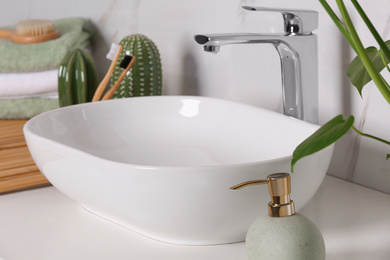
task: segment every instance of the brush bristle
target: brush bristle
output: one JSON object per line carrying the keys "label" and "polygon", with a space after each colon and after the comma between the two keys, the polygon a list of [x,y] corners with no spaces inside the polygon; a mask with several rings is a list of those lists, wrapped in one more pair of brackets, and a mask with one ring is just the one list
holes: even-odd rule
{"label": "brush bristle", "polygon": [[126,55],[121,62],[119,66],[123,69],[125,69],[130,63],[132,59],[132,56]]}
{"label": "brush bristle", "polygon": [[49,20],[26,20],[28,21],[23,21],[19,22],[16,26],[16,33],[17,35],[30,36],[40,36],[49,34],[54,32],[55,28],[53,22]]}
{"label": "brush bristle", "polygon": [[109,51],[106,56],[106,58],[110,60],[114,60],[114,59],[119,48],[119,45],[115,43],[113,43],[112,42],[111,47]]}

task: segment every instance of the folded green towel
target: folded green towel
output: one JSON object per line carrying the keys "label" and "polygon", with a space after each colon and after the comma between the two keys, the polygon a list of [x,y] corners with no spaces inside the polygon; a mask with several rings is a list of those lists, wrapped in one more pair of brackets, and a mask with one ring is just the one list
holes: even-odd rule
{"label": "folded green towel", "polygon": [[59,103],[58,99],[42,98],[35,98],[10,99],[0,99],[0,119],[28,119],[33,117],[39,114],[59,107]]}
{"label": "folded green towel", "polygon": [[13,72],[28,72],[58,69],[61,62],[65,55],[71,50],[77,48],[86,48],[89,44],[89,33],[85,26],[85,18],[66,18],[53,21],[55,28],[62,34],[59,38],[45,42],[33,44],[21,44],[15,43],[7,39],[0,39],[0,73]]}

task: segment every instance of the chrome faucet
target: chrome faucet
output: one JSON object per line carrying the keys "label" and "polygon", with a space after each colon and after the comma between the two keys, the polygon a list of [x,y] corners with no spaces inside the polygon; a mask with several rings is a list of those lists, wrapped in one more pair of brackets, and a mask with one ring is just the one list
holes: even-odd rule
{"label": "chrome faucet", "polygon": [[285,115],[291,116],[312,123],[318,123],[318,67],[317,36],[311,32],[318,28],[318,12],[311,10],[301,10],[268,8],[243,6],[244,9],[251,11],[261,11],[280,12],[284,20],[284,33],[278,34],[227,34],[195,35],[196,42],[204,46],[204,50],[208,52],[217,53],[222,45],[235,44],[249,44],[268,43],[273,45],[279,54],[281,62],[282,85],[283,101],[283,111]]}

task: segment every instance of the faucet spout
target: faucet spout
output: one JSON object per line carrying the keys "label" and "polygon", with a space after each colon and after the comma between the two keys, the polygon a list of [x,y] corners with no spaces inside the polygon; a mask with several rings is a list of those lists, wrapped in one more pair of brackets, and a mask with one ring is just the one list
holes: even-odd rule
{"label": "faucet spout", "polygon": [[[198,44],[203,45],[206,52],[217,53],[223,45],[238,44],[261,44],[265,43],[273,45],[279,54],[281,65],[283,109],[284,114],[293,117],[312,123],[318,124],[318,65],[317,36],[310,31],[316,28],[318,19],[317,12],[308,10],[294,10],[282,11],[278,9],[265,9],[273,11],[280,11],[283,15],[285,22],[285,32],[282,34],[222,34],[196,35],[195,40]],[[244,9],[258,11],[263,9],[256,7],[244,7]]]}
{"label": "faucet spout", "polygon": [[317,47],[317,38],[315,34],[298,36],[290,36],[282,34],[213,34],[211,35],[195,35],[195,41],[204,46],[205,51],[215,53],[219,51],[221,46],[232,44],[259,44],[264,43],[273,44],[279,55],[281,64],[283,103],[283,114],[313,123],[318,123],[318,90]]}
{"label": "faucet spout", "polygon": [[204,51],[213,53],[215,54],[219,52],[220,48],[220,46],[216,45],[205,45],[204,47]]}

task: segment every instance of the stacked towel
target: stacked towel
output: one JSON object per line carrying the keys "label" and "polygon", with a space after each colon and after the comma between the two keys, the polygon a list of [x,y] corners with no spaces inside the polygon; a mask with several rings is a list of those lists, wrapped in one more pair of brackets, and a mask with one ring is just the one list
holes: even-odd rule
{"label": "stacked towel", "polygon": [[40,113],[53,109],[58,108],[58,82],[57,77],[58,69],[62,60],[68,52],[76,48],[84,49],[89,46],[89,33],[85,26],[85,19],[81,18],[68,18],[53,21],[56,29],[60,31],[61,35],[59,38],[46,42],[34,44],[18,44],[6,39],[0,39],[0,119],[17,119],[30,118]]}

